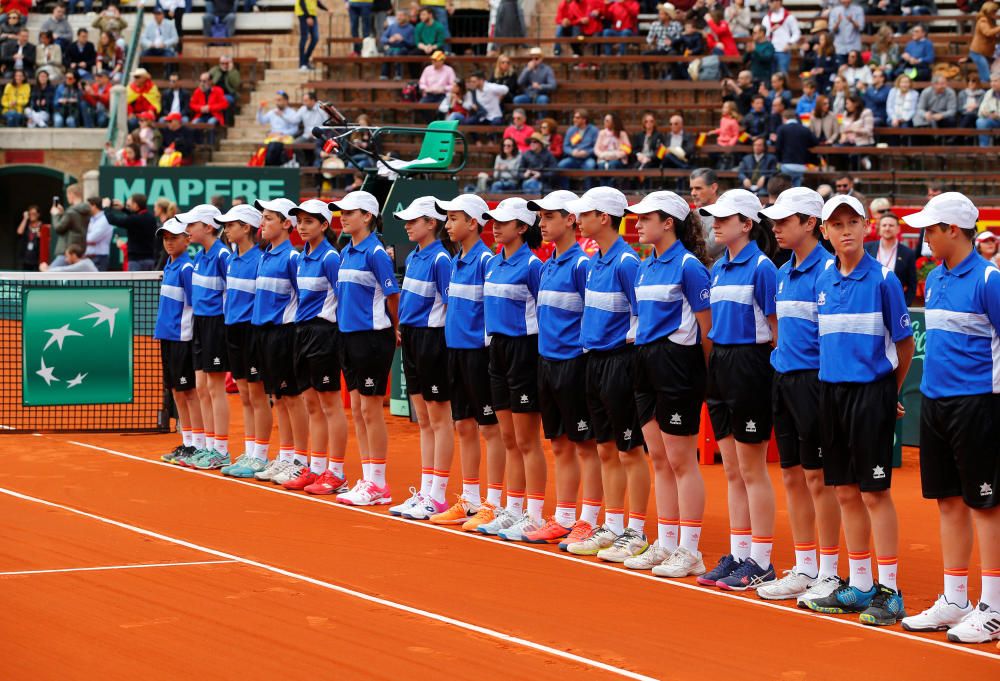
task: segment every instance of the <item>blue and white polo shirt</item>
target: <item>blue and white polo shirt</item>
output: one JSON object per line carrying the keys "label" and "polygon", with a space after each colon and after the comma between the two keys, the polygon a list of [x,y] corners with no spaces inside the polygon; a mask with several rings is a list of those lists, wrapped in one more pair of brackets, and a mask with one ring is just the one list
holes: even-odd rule
{"label": "blue and white polo shirt", "polygon": [[262,254],[256,282],[257,288],[251,321],[254,325],[275,324],[289,324],[295,321],[298,303],[298,293],[296,281],[297,263],[300,253],[293,248],[289,239],[276,246],[269,245]]}
{"label": "blue and white polo shirt", "polygon": [[483,290],[486,264],[493,256],[482,241],[478,241],[467,253],[457,253],[452,260],[452,267],[448,292],[445,334],[447,347],[458,349],[476,349],[486,347],[488,340],[486,335],[483,305]]}
{"label": "blue and white polo shirt", "polygon": [[547,359],[565,360],[580,356],[583,352],[580,335],[587,281],[590,265],[590,259],[578,244],[574,244],[563,253],[554,254],[542,265],[537,299],[538,333],[539,355]]}
{"label": "blue and white polo shirt", "polygon": [[640,264],[636,282],[635,293],[638,305],[637,345],[647,344],[665,337],[679,345],[694,345],[700,342],[700,329],[694,314],[710,308],[710,280],[707,268],[678,240],[662,254],[649,257]]}
{"label": "blue and white polo shirt", "polygon": [[220,316],[224,314],[224,301],[226,293],[226,270],[231,253],[219,239],[211,247],[198,253],[194,260],[194,270],[192,276],[194,314],[200,316]]}
{"label": "blue and white polo shirt", "polygon": [[154,329],[154,338],[161,340],[176,341],[190,341],[192,337],[192,282],[193,264],[186,252],[171,260],[164,266],[157,316]]}
{"label": "blue and white polo shirt", "polygon": [[399,307],[399,320],[401,325],[424,328],[428,327],[437,328],[444,327],[448,292],[452,267],[451,257],[440,241],[436,240],[424,248],[417,248],[407,256],[405,277],[403,281]]}
{"label": "blue and white polo shirt", "polygon": [[713,267],[711,292],[712,328],[708,336],[713,342],[723,344],[762,344],[773,340],[767,317],[775,314],[775,289],[776,267],[761,251],[756,242],[751,241],[731,261],[728,249]]}
{"label": "blue and white polo shirt", "polygon": [[588,276],[581,327],[581,340],[583,347],[589,350],[605,351],[619,348],[635,338],[637,318],[637,304],[635,292],[635,283],[640,260],[631,247],[620,236],[606,253],[601,253],[591,258],[591,268]]}
{"label": "blue and white polo shirt", "polygon": [[340,304],[339,327],[342,332],[354,332],[386,329],[393,325],[387,310],[386,297],[400,292],[392,262],[377,234],[373,232],[357,245],[350,243],[343,249],[336,293]]}
{"label": "blue and white polo shirt", "polygon": [[817,371],[820,365],[818,317],[816,299],[816,286],[819,275],[834,263],[834,258],[822,245],[817,244],[811,253],[798,266],[793,255],[777,272],[776,306],[778,322],[778,339],[776,348],[771,352],[771,364],[776,371],[783,373],[808,370]]}
{"label": "blue and white polo shirt", "polygon": [[298,307],[295,322],[307,321],[318,317],[336,324],[338,305],[336,290],[341,260],[338,251],[324,238],[315,248],[311,249],[306,245],[298,260],[296,279],[299,296]]}
{"label": "blue and white polo shirt", "polygon": [[502,251],[487,262],[485,267],[483,295],[486,333],[510,336],[538,335],[537,300],[542,263],[525,243],[508,258]]}
{"label": "blue and white polo shirt", "polygon": [[242,254],[235,250],[228,262],[226,273],[226,297],[224,303],[225,323],[229,325],[251,321],[257,284],[256,280],[262,254],[261,249],[255,245]]}

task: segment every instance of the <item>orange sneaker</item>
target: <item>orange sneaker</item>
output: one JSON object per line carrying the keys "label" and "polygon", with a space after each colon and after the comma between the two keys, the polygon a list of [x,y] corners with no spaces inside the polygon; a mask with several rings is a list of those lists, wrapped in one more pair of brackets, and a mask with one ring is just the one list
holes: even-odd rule
{"label": "orange sneaker", "polygon": [[594,527],[587,521],[580,519],[572,527],[568,535],[559,542],[559,549],[567,552],[569,544],[583,541],[591,536],[594,531]]}
{"label": "orange sneaker", "polygon": [[429,520],[432,524],[451,525],[456,525],[464,523],[476,514],[479,509],[473,508],[470,502],[459,495],[458,500],[455,504],[445,511],[431,516]]}
{"label": "orange sneaker", "polygon": [[475,531],[479,526],[493,521],[495,515],[496,507],[488,502],[483,502],[478,511],[474,516],[466,521],[462,526],[462,531]]}
{"label": "orange sneaker", "polygon": [[524,532],[524,542],[536,544],[549,544],[558,543],[570,534],[570,528],[567,528],[556,522],[554,518],[549,518],[542,527],[535,531]]}

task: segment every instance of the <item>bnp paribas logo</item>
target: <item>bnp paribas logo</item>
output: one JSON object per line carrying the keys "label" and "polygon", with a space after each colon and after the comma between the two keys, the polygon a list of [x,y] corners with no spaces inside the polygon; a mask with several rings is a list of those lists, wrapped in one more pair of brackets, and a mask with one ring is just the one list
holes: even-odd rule
{"label": "bnp paribas logo", "polygon": [[132,295],[128,289],[75,288],[28,289],[24,298],[22,330],[23,366],[22,370],[23,402],[26,406],[63,405],[130,402],[133,396],[132,375]]}

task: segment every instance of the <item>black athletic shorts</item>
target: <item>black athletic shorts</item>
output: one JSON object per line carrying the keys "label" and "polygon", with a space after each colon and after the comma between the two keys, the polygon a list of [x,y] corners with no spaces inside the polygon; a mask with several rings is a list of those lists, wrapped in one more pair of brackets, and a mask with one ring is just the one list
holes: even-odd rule
{"label": "black athletic shorts", "polygon": [[254,327],[252,331],[252,360],[261,376],[266,393],[275,397],[298,396],[302,391],[295,370],[295,327],[291,324],[268,324]]}
{"label": "black athletic shorts", "polygon": [[562,360],[539,358],[538,369],[538,402],[545,437],[550,440],[563,436],[574,442],[584,442],[593,438],[586,398],[586,369],[588,360],[586,355],[581,355],[574,358]]}
{"label": "black athletic shorts", "polygon": [[252,354],[253,335],[256,329],[249,321],[225,326],[229,360],[229,368],[234,380],[241,380],[245,379],[250,382],[259,382],[261,378]]}
{"label": "black athletic shorts", "polygon": [[858,485],[861,491],[873,492],[887,490],[891,487],[893,447],[895,432],[897,393],[894,375],[890,374],[874,383],[834,383],[820,382],[821,433],[825,485]]}
{"label": "black athletic shorts", "polygon": [[340,390],[341,361],[340,356],[340,335],[337,324],[318,317],[313,319],[295,324],[295,369],[298,382],[303,389],[311,388],[320,392],[335,392]]}
{"label": "black athletic shorts", "polygon": [[203,371],[208,373],[229,371],[229,352],[226,340],[226,330],[223,316],[203,316],[193,315],[193,360],[196,371]]}
{"label": "black athletic shorts", "polygon": [[451,398],[452,417],[455,422],[473,417],[479,425],[493,425],[498,424],[490,388],[489,361],[489,348],[463,349],[448,348],[448,373]]}
{"label": "black athletic shorts", "polygon": [[629,451],[644,444],[634,393],[635,354],[633,345],[628,345],[609,351],[589,351],[586,375],[586,397],[595,439],[599,443],[614,441],[619,451]]}
{"label": "black athletic shorts", "polygon": [[820,415],[818,370],[803,370],[785,373],[774,372],[772,386],[772,395],[774,430],[782,469],[801,465],[804,469],[818,470],[823,468],[820,429]]}
{"label": "black athletic shorts", "polygon": [[356,390],[362,395],[368,396],[385,395],[396,346],[394,329],[390,328],[380,330],[371,330],[352,332],[341,332],[341,355],[343,371],[348,390],[352,391]]}
{"label": "black athletic shorts", "polygon": [[180,391],[187,391],[195,388],[196,384],[193,360],[192,341],[182,341],[160,340],[163,381],[164,389]]}
{"label": "black athletic shorts", "polygon": [[514,413],[525,413],[538,412],[538,335],[512,336],[493,334],[489,349],[489,368],[491,393],[495,410],[510,410]]}
{"label": "black athletic shorts", "polygon": [[772,427],[771,386],[773,370],[769,361],[772,348],[769,344],[749,344],[729,345],[715,344],[711,352],[708,369],[707,403],[710,417],[716,440],[732,435],[737,442],[756,444],[770,440]]}
{"label": "black athletic shorts", "polygon": [[408,395],[419,395],[426,401],[445,402],[450,400],[450,389],[448,377],[447,347],[445,342],[444,329],[440,327],[425,327],[401,326],[402,361]]}
{"label": "black athletic shorts", "polygon": [[1000,504],[1000,394],[986,394],[936,399],[922,397],[920,432],[920,462],[923,497],[930,499],[937,499],[961,496],[968,506],[979,509],[993,508]]}
{"label": "black athletic shorts", "polygon": [[677,436],[691,436],[699,433],[701,408],[705,398],[707,372],[702,345],[680,345],[664,337],[656,341],[636,347],[635,378],[635,397],[640,423],[645,424],[655,418],[658,426],[662,432]]}

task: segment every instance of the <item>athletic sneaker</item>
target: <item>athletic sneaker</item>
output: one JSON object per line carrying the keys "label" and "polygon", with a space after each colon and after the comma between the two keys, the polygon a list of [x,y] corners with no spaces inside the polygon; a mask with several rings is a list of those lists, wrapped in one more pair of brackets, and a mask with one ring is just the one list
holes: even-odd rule
{"label": "athletic sneaker", "polygon": [[949,629],[947,635],[948,641],[964,643],[983,643],[1000,638],[1000,612],[993,609],[987,604],[981,601],[976,608],[963,618],[961,622]]}
{"label": "athletic sneaker", "polygon": [[252,457],[248,454],[244,453],[237,458],[234,463],[228,465],[223,467],[220,472],[224,475],[229,476],[229,471],[236,467],[241,467],[249,462]]}
{"label": "athletic sneaker", "polygon": [[832,594],[845,583],[838,575],[831,575],[824,577],[819,577],[813,581],[806,593],[798,597],[797,602],[797,607],[808,609],[808,602],[814,600],[826,598]]}
{"label": "athletic sneaker", "polygon": [[609,562],[622,563],[628,558],[640,555],[647,550],[649,545],[644,535],[635,530],[627,527],[622,534],[613,542],[612,546],[599,551],[596,556],[602,560]]}
{"label": "athletic sneaker", "polygon": [[209,450],[203,449],[196,449],[192,447],[190,450],[179,455],[174,458],[174,463],[187,468],[193,468],[195,462]]}
{"label": "athletic sneaker", "polygon": [[864,612],[868,607],[878,592],[877,586],[873,586],[869,591],[862,591],[843,582],[833,593],[826,597],[806,601],[807,607],[814,611],[829,614],[842,614],[858,612]]}
{"label": "athletic sneaker", "polygon": [[475,506],[463,497],[459,496],[456,503],[444,511],[431,516],[429,520],[432,524],[449,525],[454,525],[463,524],[474,518],[481,509],[481,506]]}
{"label": "athletic sneaker", "polygon": [[692,552],[684,547],[678,547],[665,562],[652,568],[652,573],[658,577],[679,578],[703,575],[706,571],[701,552],[697,551]]}
{"label": "athletic sneaker", "polygon": [[629,569],[636,570],[649,570],[669,559],[672,552],[660,547],[658,541],[654,541],[645,552],[636,556],[630,556],[624,560],[624,566]]}
{"label": "athletic sneaker", "polygon": [[297,478],[303,473],[309,470],[307,465],[297,461],[293,461],[272,477],[271,482],[277,485],[283,486],[287,483]]}
{"label": "athletic sneaker", "polygon": [[760,566],[751,558],[747,558],[731,574],[717,581],[717,587],[726,591],[738,591],[755,590],[760,586],[773,581],[775,577],[775,570],[771,564],[765,568]]}
{"label": "athletic sneaker", "polygon": [[249,457],[245,463],[228,467],[226,474],[231,477],[245,479],[255,477],[256,473],[263,471],[268,464],[267,460],[254,457]]}
{"label": "athletic sneaker", "polygon": [[786,570],[783,577],[768,584],[760,586],[756,591],[759,597],[766,600],[780,600],[795,599],[807,592],[810,586],[817,579],[791,570]]}
{"label": "athletic sneaker", "polygon": [[593,530],[589,537],[578,542],[570,543],[567,548],[567,551],[575,555],[595,555],[602,550],[611,547],[614,542],[618,539],[618,535],[605,526],[600,526]]}
{"label": "athletic sneaker", "polygon": [[716,566],[711,570],[697,578],[697,583],[704,586],[716,586],[718,581],[730,575],[733,571],[739,567],[740,563],[732,554],[727,554],[720,558]]}
{"label": "athletic sneaker", "polygon": [[275,475],[284,470],[284,468],[291,463],[276,458],[269,461],[265,467],[254,475],[254,479],[261,481],[271,481]]}
{"label": "athletic sneaker", "polygon": [[345,478],[339,477],[328,469],[321,475],[317,479],[314,483],[305,487],[304,491],[309,494],[318,495],[340,494],[349,491],[349,487]]}
{"label": "athletic sneaker", "polygon": [[430,497],[424,497],[421,503],[414,506],[402,514],[402,517],[413,520],[426,520],[433,516],[441,513],[447,510],[449,506],[444,502],[438,502]]}
{"label": "athletic sneaker", "polygon": [[423,500],[421,493],[416,488],[411,486],[409,489],[410,493],[410,497],[400,504],[390,507],[389,511],[390,515],[397,516],[401,516],[405,512],[421,504]]}
{"label": "athletic sneaker", "polygon": [[594,527],[587,521],[581,519],[576,521],[570,530],[569,534],[560,542],[558,548],[563,551],[567,551],[569,544],[581,542],[590,537],[594,531]]}
{"label": "athletic sneaker", "polygon": [[524,541],[525,534],[529,532],[537,532],[542,526],[542,524],[536,523],[526,512],[516,523],[509,528],[499,531],[497,536],[506,541]]}
{"label": "athletic sneaker", "polygon": [[281,485],[288,490],[299,491],[304,490],[304,488],[316,482],[319,476],[310,470],[306,465],[300,470],[299,474]]}
{"label": "athletic sneaker", "polygon": [[494,536],[498,534],[500,530],[506,529],[514,525],[520,517],[504,508],[500,508],[495,511],[493,520],[487,523],[479,525],[476,530],[481,533]]}
{"label": "athletic sneaker", "polygon": [[206,450],[206,454],[196,459],[192,460],[193,467],[199,470],[217,470],[231,464],[231,460],[228,453],[224,454],[213,449],[214,450]]}
{"label": "athletic sneaker", "polygon": [[351,491],[341,494],[336,497],[336,502],[347,505],[360,506],[386,505],[391,504],[392,501],[390,489],[388,483],[383,487],[378,487],[373,481],[360,481],[360,480]]}
{"label": "athletic sneaker", "polygon": [[191,454],[195,451],[193,447],[186,447],[181,444],[174,448],[171,452],[161,455],[160,460],[169,463],[175,463],[176,458],[186,453],[190,450]]}
{"label": "athletic sneaker", "polygon": [[[483,502],[475,515],[464,522],[461,529],[464,531],[475,531],[481,526],[489,523],[493,521],[496,513],[496,507],[492,504],[488,502]],[[434,519],[432,519],[431,523],[435,523]]]}
{"label": "athletic sneaker", "polygon": [[868,607],[860,614],[859,621],[863,624],[874,626],[892,626],[906,616],[901,593],[883,585],[875,584],[877,592]]}
{"label": "athletic sneaker", "polygon": [[969,614],[974,610],[972,604],[968,602],[962,607],[948,601],[944,595],[939,595],[938,599],[928,609],[914,616],[905,617],[902,621],[902,628],[909,631],[920,632],[927,632],[946,631],[956,626]]}
{"label": "athletic sneaker", "polygon": [[553,518],[549,518],[542,527],[532,532],[523,532],[523,541],[535,544],[549,544],[558,543],[570,534],[570,528],[565,527],[559,523]]}

